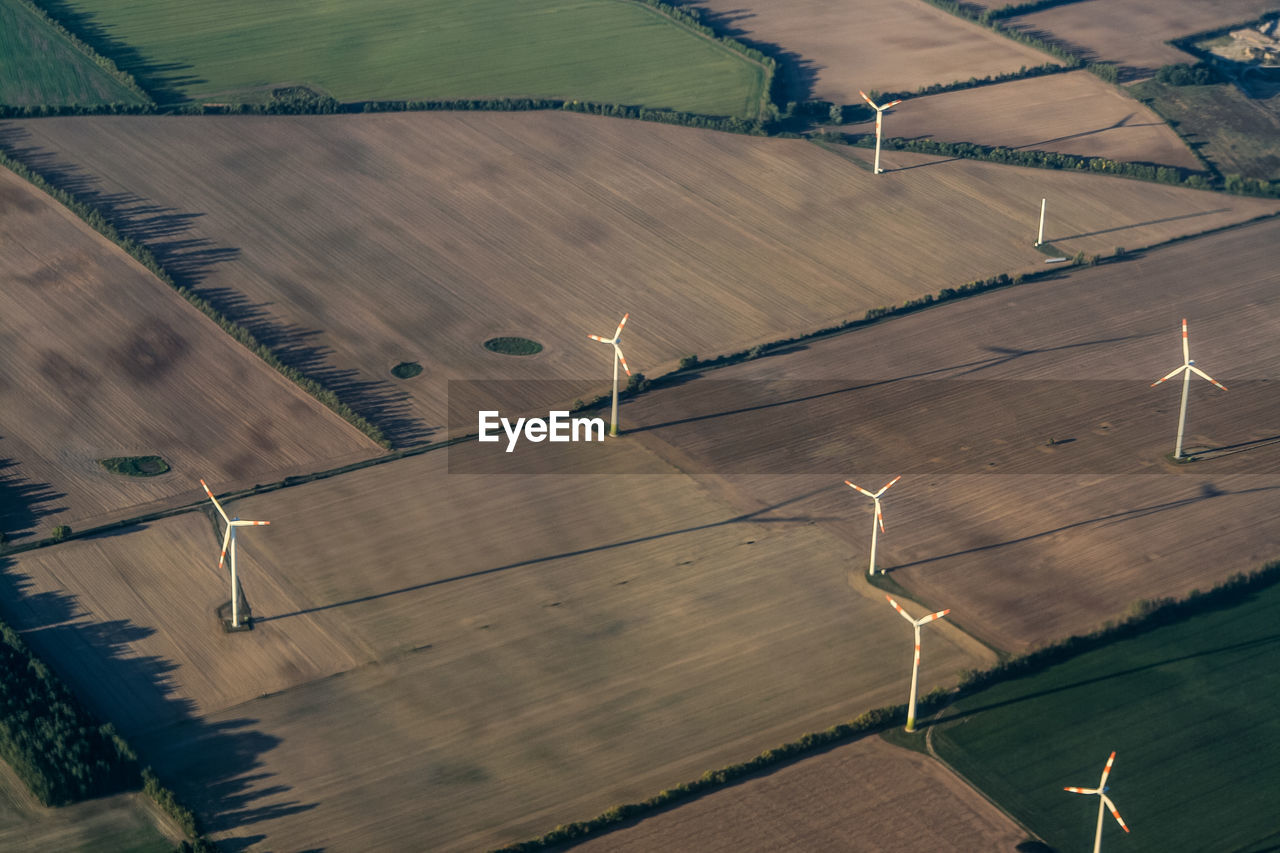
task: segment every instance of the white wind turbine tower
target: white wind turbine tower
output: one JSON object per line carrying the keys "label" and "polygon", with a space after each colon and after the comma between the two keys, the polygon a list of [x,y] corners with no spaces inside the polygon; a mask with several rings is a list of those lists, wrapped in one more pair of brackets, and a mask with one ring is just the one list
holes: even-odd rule
{"label": "white wind turbine tower", "polygon": [[925,624],[943,618],[950,612],[950,608],[925,616],[918,620],[912,619],[898,603],[890,596],[886,595],[887,600],[903,618],[912,623],[914,628],[915,646],[906,732],[913,732],[915,725],[918,670],[920,661],[921,627]]}
{"label": "white wind turbine tower", "polygon": [[1107,788],[1106,781],[1111,770],[1116,754],[1114,750],[1108,759],[1100,779],[1099,786],[1094,789],[1086,789],[1075,787],[1065,787],[1064,790],[1075,793],[1091,795],[1096,794],[1100,797],[1097,827],[1095,836],[1094,853],[1100,853],[1100,849],[1105,810],[1109,809],[1116,820],[1126,833],[1131,832],[1119,814],[1114,804],[1106,795]]}
{"label": "white wind turbine tower", "polygon": [[618,342],[624,326],[629,316],[629,311],[624,316],[618,325],[614,335],[610,340],[596,335],[588,335],[590,339],[612,345],[615,352],[616,358],[613,362],[613,384],[610,435],[616,437],[618,433],[617,423],[618,419],[618,370],[619,362],[629,377],[631,375]]}
{"label": "white wind turbine tower", "polygon": [[1186,417],[1189,386],[1192,371],[1226,392],[1226,387],[1195,366],[1195,361],[1190,358],[1187,325],[1187,320],[1183,317],[1182,324],[1182,346],[1184,358],[1184,363],[1151,385],[1153,388],[1176,375],[1180,372],[1184,374],[1179,420],[1174,458],[1178,459],[1182,458],[1183,437]]}
{"label": "white wind turbine tower", "polygon": [[876,112],[876,143],[873,173],[879,174],[883,171],[880,167],[880,156],[882,125],[882,115],[884,111],[900,103],[900,100],[893,101],[882,106],[878,106],[868,97],[866,93],[860,90],[860,94],[866,101]]}
{"label": "white wind turbine tower", "polygon": [[213,504],[226,523],[226,530],[224,534],[223,543],[218,566],[220,571],[229,549],[230,554],[231,602],[232,609],[231,628],[240,628],[238,618],[239,590],[236,571],[236,542],[235,527],[269,525],[270,521],[257,521],[241,520],[238,516],[234,518],[229,518],[203,479],[201,483]]}
{"label": "white wind turbine tower", "polygon": [[869,576],[874,575],[876,570],[876,555],[877,533],[885,531],[882,516],[880,498],[885,492],[901,478],[900,474],[874,494],[846,480],[845,484],[874,500],[874,510],[869,568]]}

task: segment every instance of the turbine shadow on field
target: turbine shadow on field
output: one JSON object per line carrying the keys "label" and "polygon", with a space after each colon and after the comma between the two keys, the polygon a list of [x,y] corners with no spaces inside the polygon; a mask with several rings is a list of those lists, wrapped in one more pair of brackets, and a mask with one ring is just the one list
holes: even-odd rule
{"label": "turbine shadow on field", "polygon": [[49,484],[35,482],[6,469],[17,468],[20,463],[8,458],[0,457],[0,533],[9,539],[36,534],[36,526],[41,518],[66,510],[66,506],[50,506],[52,502],[62,499],[66,495],[54,491]]}
{"label": "turbine shadow on field", "polygon": [[1212,210],[1178,215],[1095,231],[1065,236],[1054,236],[1050,238],[1046,238],[1046,242],[1063,241],[1078,239],[1111,233],[1118,231],[1170,222],[1220,213],[1229,212],[1226,207]]}
{"label": "turbine shadow on field", "polygon": [[748,9],[737,9],[721,11],[711,10],[701,2],[683,2],[677,0],[676,6],[682,6],[698,13],[704,25],[709,26],[719,34],[728,36],[750,47],[775,60],[777,66],[774,98],[783,105],[789,101],[802,102],[811,99],[819,71],[824,67],[777,43],[761,41],[752,37],[751,31],[739,25],[755,17],[756,13]]}
{"label": "turbine shadow on field", "polygon": [[888,573],[970,554],[981,553],[1029,542],[1069,530],[1107,522],[1120,523],[1165,511],[1184,507],[1214,498],[1253,494],[1280,490],[1280,485],[1259,487],[1234,491],[1224,491],[1209,483],[1203,483],[1199,494],[1185,498],[1122,511],[1066,524],[1061,526],[1020,537],[925,558],[882,569]]}
{"label": "turbine shadow on field", "polygon": [[122,70],[132,74],[147,93],[158,103],[169,104],[187,100],[180,90],[181,86],[196,85],[207,81],[187,73],[193,66],[184,63],[151,61],[131,45],[112,36],[109,27],[101,23],[93,13],[80,10],[65,0],[42,0],[40,6],[53,18],[100,54],[110,59]]}
{"label": "turbine shadow on field", "polygon": [[[654,424],[644,424],[628,428],[627,433],[638,433],[809,402],[891,384],[945,374],[960,376],[1003,365],[1022,357],[1155,337],[1155,333],[1143,333],[1033,349],[1021,349],[987,346],[982,348],[995,354],[986,358],[964,363],[922,371],[888,379],[863,382],[832,390],[754,405],[687,417]],[[696,374],[688,381],[697,381],[703,374]]]}
{"label": "turbine shadow on field", "polygon": [[1246,641],[1190,653],[1127,669],[1032,693],[935,718],[922,723],[923,726],[933,726],[1026,701],[1095,685],[1175,663],[1236,651],[1260,648],[1280,641],[1280,632]]}
{"label": "turbine shadow on field", "polygon": [[[163,783],[175,790],[182,802],[195,808],[208,831],[228,831],[255,822],[316,807],[281,799],[288,786],[261,784],[271,775],[253,771],[262,766],[259,757],[281,743],[278,738],[250,728],[256,721],[243,719],[212,723],[198,717],[196,703],[177,694],[178,664],[159,656],[140,654],[134,645],[156,635],[154,628],[94,611],[72,594],[61,591],[34,592],[32,578],[20,571],[14,558],[0,557],[0,615],[18,632],[36,654],[53,669],[98,720],[112,722],[137,751],[141,765],[154,767]],[[129,586],[128,566],[103,566],[102,570],[119,574],[108,582]],[[243,849],[263,836],[219,841],[220,849]],[[206,624],[189,627],[193,631],[219,632],[212,614]],[[145,599],[148,589],[139,587],[134,592]]]}
{"label": "turbine shadow on field", "polygon": [[565,552],[523,560],[492,568],[484,569],[333,603],[310,607],[287,613],[255,618],[255,622],[266,622],[335,609],[349,605],[365,603],[448,584],[569,558],[599,553],[666,538],[741,523],[763,523],[808,524],[814,521],[834,521],[838,519],[814,518],[809,516],[791,517],[764,517],[769,513],[784,506],[801,502],[830,488],[824,486],[761,508],[722,520]]}

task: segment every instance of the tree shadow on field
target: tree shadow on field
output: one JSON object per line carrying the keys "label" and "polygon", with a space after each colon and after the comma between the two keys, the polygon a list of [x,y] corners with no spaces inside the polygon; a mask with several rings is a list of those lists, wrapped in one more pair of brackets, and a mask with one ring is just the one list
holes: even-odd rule
{"label": "tree shadow on field", "polygon": [[244,327],[285,364],[327,388],[360,415],[381,428],[391,442],[400,448],[425,442],[434,431],[412,415],[412,397],[389,381],[362,377],[357,370],[340,368],[331,363],[332,349],[312,343],[324,330],[300,328],[271,311],[272,303],[254,303],[238,291],[225,287],[209,287],[204,284],[216,265],[241,259],[239,248],[220,246],[197,234],[197,221],[206,214],[156,205],[131,192],[105,192],[100,178],[60,159],[56,153],[31,145],[29,132],[15,122],[0,123],[0,148],[46,178],[51,184],[102,211],[122,235],[147,247],[178,285],[195,293],[228,319]]}
{"label": "tree shadow on field", "polygon": [[51,504],[65,497],[63,493],[55,492],[49,484],[36,482],[23,477],[18,473],[19,463],[9,458],[0,457],[0,533],[10,541],[38,534],[37,525],[42,518],[64,511],[68,507]]}
{"label": "tree shadow on field", "polygon": [[579,549],[519,561],[503,565],[424,582],[392,590],[337,602],[310,607],[287,613],[257,617],[256,622],[267,622],[334,609],[350,605],[369,602],[466,580],[507,572],[513,570],[580,556],[606,552],[656,540],[742,523],[771,523],[808,525],[812,523],[837,521],[841,519],[806,516],[767,516],[772,512],[785,506],[801,502],[829,488],[824,486],[752,511],[721,520]]}
{"label": "tree shadow on field", "polygon": [[1280,632],[1240,642],[1189,653],[1079,681],[1074,683],[1032,692],[1013,698],[932,718],[921,723],[922,727],[933,726],[1026,701],[1087,687],[1148,671],[1172,664],[1231,652],[1265,648],[1280,641]]}
{"label": "tree shadow on field", "polygon": [[801,102],[811,100],[818,73],[824,67],[777,43],[763,41],[753,38],[750,30],[742,27],[741,23],[756,17],[756,13],[748,9],[737,9],[722,11],[714,11],[698,0],[678,0],[674,5],[698,13],[704,25],[712,28],[716,33],[730,37],[775,60],[777,64],[774,90],[771,94],[777,103],[784,104],[790,101]]}
{"label": "tree shadow on field", "polygon": [[1210,483],[1202,483],[1198,494],[1179,499],[1121,511],[1065,524],[1060,526],[1019,537],[924,558],[889,567],[882,567],[885,574],[971,554],[987,552],[1040,539],[1073,529],[1108,523],[1121,523],[1163,512],[1188,506],[1215,498],[1246,495],[1280,490],[1280,485],[1258,487],[1233,491],[1222,490]]}
{"label": "tree shadow on field", "polygon": [[194,66],[179,62],[161,62],[150,59],[134,47],[112,35],[108,24],[100,22],[97,15],[77,8],[65,0],[41,0],[40,5],[47,14],[103,56],[109,58],[122,70],[133,75],[140,85],[158,104],[171,104],[189,100],[181,91],[181,87],[201,84],[208,81],[188,73]]}
{"label": "tree shadow on field", "polygon": [[[0,615],[57,675],[95,719],[111,722],[138,753],[140,765],[154,767],[162,782],[197,813],[206,832],[229,832],[269,819],[312,809],[317,806],[288,799],[289,785],[263,783],[274,775],[263,771],[261,757],[281,743],[278,737],[252,729],[257,721],[246,717],[214,723],[198,716],[194,701],[182,696],[175,676],[181,665],[160,656],[140,654],[134,645],[156,635],[156,629],[123,617],[119,608],[110,614],[63,590],[35,591],[36,579],[24,572],[15,557],[0,557]],[[131,563],[122,559],[111,565],[93,566],[93,572],[108,575],[105,584],[130,586],[135,594],[126,600],[142,603],[157,593],[154,585],[131,584]],[[219,841],[220,849],[241,849],[264,837],[257,835]],[[207,623],[187,627],[190,632],[206,631],[224,638],[211,610]],[[26,559],[52,552],[46,548],[27,553]],[[165,603],[152,600],[153,609],[161,611]],[[129,529],[137,535],[146,526]],[[75,547],[71,542],[54,548]]]}

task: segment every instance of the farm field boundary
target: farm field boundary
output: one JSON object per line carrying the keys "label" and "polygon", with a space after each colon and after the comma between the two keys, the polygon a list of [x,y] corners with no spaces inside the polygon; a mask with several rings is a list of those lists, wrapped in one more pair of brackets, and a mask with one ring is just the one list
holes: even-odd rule
{"label": "farm field boundary", "polygon": [[330,390],[293,367],[286,365],[268,348],[255,339],[245,328],[231,321],[209,303],[186,287],[179,285],[148,248],[130,238],[123,236],[111,221],[98,209],[79,200],[75,195],[53,185],[40,174],[0,149],[0,164],[49,195],[140,263],[163,282],[171,287],[239,343],[248,349],[277,371],[385,449],[390,449],[390,444],[377,426],[355,411]]}
{"label": "farm field boundary", "polygon": [[[1021,656],[1010,658],[986,670],[969,672],[953,693],[939,687],[917,703],[924,714],[932,714],[1004,682],[1030,675],[1125,639],[1142,636],[1158,628],[1183,623],[1194,616],[1224,610],[1280,583],[1280,562],[1274,562],[1248,575],[1238,575],[1205,593],[1193,592],[1182,600],[1166,599],[1134,602],[1130,617],[1088,635],[1077,635]],[[617,806],[592,819],[559,826],[539,838],[502,848],[500,853],[529,853],[596,836],[674,807],[711,791],[735,785],[764,771],[795,762],[867,735],[883,732],[905,722],[905,704],[873,709],[854,719],[768,750],[750,760],[705,773],[698,779],[669,788],[644,801]]]}

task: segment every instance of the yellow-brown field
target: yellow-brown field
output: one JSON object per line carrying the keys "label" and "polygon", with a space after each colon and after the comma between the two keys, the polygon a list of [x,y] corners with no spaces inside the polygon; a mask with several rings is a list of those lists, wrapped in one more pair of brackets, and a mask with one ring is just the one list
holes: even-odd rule
{"label": "yellow-brown field", "polygon": [[[233,341],[169,288],[48,197],[6,170],[0,174],[0,283],[0,489],[0,530],[13,539],[47,535],[53,525],[87,526],[178,498],[195,499],[202,476],[221,488],[249,485],[377,454],[376,446]],[[173,470],[158,477],[134,478],[108,472],[96,461],[105,457],[163,455]]]}
{"label": "yellow-brown field", "polygon": [[1155,163],[1199,170],[1203,167],[1168,125],[1147,107],[1087,71],[1082,70],[913,99],[892,110],[885,118],[885,134],[898,137],[974,142],[985,145],[1042,150],[1122,161]]}
{"label": "yellow-brown field", "polygon": [[[1124,263],[1070,272],[1059,279],[971,298],[714,373],[714,379],[776,384],[784,402],[787,379],[839,379],[850,387],[872,381],[892,390],[907,377],[938,382],[938,399],[895,414],[859,408],[859,394],[845,393],[689,422],[662,405],[681,391],[714,410],[714,385],[701,392],[697,381],[635,401],[625,411],[636,438],[691,471],[714,472],[726,446],[743,448],[730,460],[740,473],[729,478],[752,507],[790,501],[786,512],[840,520],[828,525],[856,553],[866,554],[870,501],[838,485],[844,476],[873,489],[900,472],[905,476],[885,498],[886,536],[882,537],[878,562],[897,581],[932,605],[952,607],[954,620],[999,648],[1017,650],[1096,627],[1125,613],[1132,602],[1209,588],[1235,572],[1254,570],[1280,553],[1280,536],[1269,521],[1280,509],[1280,425],[1275,386],[1280,358],[1267,344],[1280,330],[1274,253],[1280,222],[1271,221],[1176,245]],[[1006,406],[949,405],[947,401],[982,380],[1032,380],[1030,388],[1059,388],[1083,408],[1054,417],[1014,418]],[[1206,457],[1188,465],[1171,464],[1180,391],[1177,383],[1147,387],[1181,361],[1179,323],[1189,318],[1192,358],[1232,390],[1223,393],[1197,378],[1192,387],[1185,448]],[[865,431],[888,415],[901,418],[901,434]],[[904,472],[884,465],[889,455],[913,465]]]}
{"label": "yellow-brown field", "polygon": [[736,851],[772,851],[839,850],[860,853],[913,853],[923,850],[963,853],[974,851],[1012,851],[1028,834],[955,775],[925,755],[891,746],[878,737],[862,739],[661,813],[572,848],[581,853],[645,853],[656,850],[696,850],[717,853]]}
{"label": "yellow-brown field", "polygon": [[[475,849],[524,838],[691,778],[875,706],[906,701],[911,633],[878,592],[857,581],[857,561],[812,518],[777,507],[768,523],[727,507],[717,485],[677,474],[634,443],[617,442],[608,468],[652,474],[450,475],[444,452],[434,452],[235,502],[236,513],[274,522],[243,537],[242,573],[257,622],[253,632],[225,636],[214,626],[210,608],[227,596],[211,564],[217,533],[198,512],[155,523],[146,529],[16,555],[12,571],[37,599],[12,617],[39,650],[111,717],[124,716],[140,752],[200,814],[217,839],[251,842],[250,849],[404,849],[430,838],[433,849]],[[925,690],[992,660],[990,653],[947,624],[929,635],[921,682]],[[62,621],[44,629],[41,608],[61,608]]]}
{"label": "yellow-brown field", "polygon": [[[405,444],[437,434],[444,421],[446,380],[460,378],[571,378],[600,391],[609,374],[608,352],[585,336],[609,333],[625,310],[632,313],[624,344],[632,370],[660,374],[687,354],[718,354],[810,330],[977,278],[1038,267],[1043,257],[1032,248],[1040,197],[1050,196],[1048,238],[1071,251],[1109,253],[1116,244],[1131,248],[1274,211],[1280,204],[1097,176],[1012,168],[889,152],[884,160],[894,174],[869,175],[862,150],[837,154],[799,140],[766,139],[560,113],[415,114],[365,116],[51,119],[21,124],[25,146],[48,162],[77,164],[103,194],[129,193],[198,217],[192,233],[238,255],[201,271],[200,290],[232,303],[276,331],[263,335],[318,374]],[[520,359],[488,352],[480,344],[498,335],[525,335],[546,345],[538,356]],[[388,369],[403,359],[421,361],[425,373],[407,382],[391,378]]]}
{"label": "yellow-brown field", "polygon": [[820,0],[786,0],[782,2],[731,3],[726,0],[699,0],[691,4],[705,10],[707,17],[748,40],[781,48],[787,54],[781,73],[794,75],[788,100],[822,99],[842,104],[862,104],[859,91],[913,91],[924,86],[1016,72],[1021,68],[1057,62],[1053,57],[922,3],[905,3],[886,0],[824,2]]}
{"label": "yellow-brown field", "polygon": [[1166,43],[1171,40],[1196,33],[1250,20],[1275,6],[1268,0],[1171,0],[1088,0],[1084,2],[1066,4],[1024,16],[1008,19],[1007,23],[1016,28],[1040,33],[1086,53],[1091,60],[1118,63],[1134,76],[1148,76],[1162,65],[1193,62],[1195,58]]}

